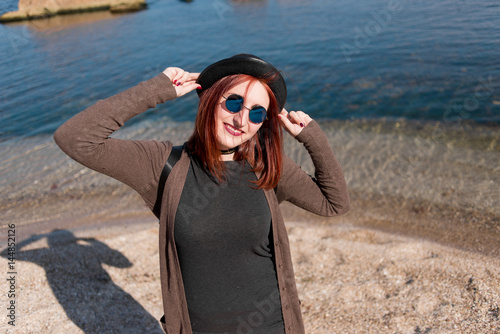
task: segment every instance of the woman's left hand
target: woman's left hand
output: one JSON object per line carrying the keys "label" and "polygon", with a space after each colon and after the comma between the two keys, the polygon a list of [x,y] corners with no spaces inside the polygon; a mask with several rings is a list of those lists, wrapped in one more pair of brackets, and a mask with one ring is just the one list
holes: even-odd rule
{"label": "woman's left hand", "polygon": [[312,118],[307,114],[301,111],[292,111],[288,112],[284,108],[279,115],[279,117],[287,132],[291,134],[294,137],[298,135],[302,130],[304,128],[312,121]]}

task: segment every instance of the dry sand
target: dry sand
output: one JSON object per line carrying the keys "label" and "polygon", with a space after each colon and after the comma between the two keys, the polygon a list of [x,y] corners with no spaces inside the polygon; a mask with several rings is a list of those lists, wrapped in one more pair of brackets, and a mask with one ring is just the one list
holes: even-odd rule
{"label": "dry sand", "polygon": [[[302,309],[307,333],[498,333],[500,329],[499,311],[500,303],[500,258],[445,246],[432,242],[352,226],[354,215],[348,214],[339,218],[310,221],[287,221]],[[156,321],[162,314],[160,291],[157,238],[158,225],[151,215],[138,215],[134,217],[94,218],[93,223],[98,227],[65,229],[35,236],[18,245],[17,265],[16,327],[7,325],[5,317],[0,329],[6,333],[162,333]],[[0,257],[0,268],[7,268],[7,260]]]}

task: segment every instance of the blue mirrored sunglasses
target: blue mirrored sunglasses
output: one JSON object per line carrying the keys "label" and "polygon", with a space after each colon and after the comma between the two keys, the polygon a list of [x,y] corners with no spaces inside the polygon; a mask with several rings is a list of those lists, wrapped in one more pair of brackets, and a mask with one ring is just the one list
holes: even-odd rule
{"label": "blue mirrored sunglasses", "polygon": [[251,108],[249,108],[243,105],[244,99],[243,97],[237,94],[232,94],[227,97],[223,96],[225,100],[225,106],[228,111],[232,113],[238,113],[243,107],[249,110],[249,121],[255,124],[259,124],[263,122],[266,118],[267,112],[265,108],[257,105]]}

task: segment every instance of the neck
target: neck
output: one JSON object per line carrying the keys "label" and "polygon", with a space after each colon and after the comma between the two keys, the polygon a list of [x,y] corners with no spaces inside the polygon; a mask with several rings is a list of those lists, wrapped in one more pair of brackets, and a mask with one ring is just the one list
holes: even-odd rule
{"label": "neck", "polygon": [[239,146],[238,146],[225,150],[220,150],[221,154],[224,155],[229,155],[233,154],[237,151]]}
{"label": "neck", "polygon": [[236,151],[237,151],[239,146],[238,146],[225,150],[220,150],[221,154],[221,160],[224,161],[229,161],[234,160],[234,156]]}
{"label": "neck", "polygon": [[233,154],[229,154],[221,155],[220,160],[223,161],[230,161],[234,160],[234,152]]}

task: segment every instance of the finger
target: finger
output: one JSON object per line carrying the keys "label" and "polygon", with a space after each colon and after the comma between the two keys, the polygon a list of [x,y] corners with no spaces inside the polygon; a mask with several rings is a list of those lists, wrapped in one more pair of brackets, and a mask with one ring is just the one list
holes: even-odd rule
{"label": "finger", "polygon": [[175,81],[182,71],[183,70],[177,67],[169,67],[162,72],[167,75],[173,83]]}
{"label": "finger", "polygon": [[184,70],[183,70],[179,68],[176,71],[176,72],[173,78],[172,77],[172,81],[175,85],[176,84],[180,81],[184,74]]}
{"label": "finger", "polygon": [[181,85],[187,82],[191,82],[194,81],[190,79],[191,72],[184,71],[181,77],[177,80],[176,85]]}
{"label": "finger", "polygon": [[188,82],[190,80],[188,80],[190,73],[191,72],[184,72],[184,73],[181,79],[181,84],[184,83]]}
{"label": "finger", "polygon": [[288,114],[287,116],[286,112],[282,111],[279,115],[279,118],[283,124],[285,128],[288,132],[288,128],[292,127],[293,125],[288,118]]}
{"label": "finger", "polygon": [[301,116],[300,116],[298,112],[294,111],[292,111],[289,113],[292,123],[298,124],[299,126],[304,127],[305,125],[304,121]]}
{"label": "finger", "polygon": [[189,83],[185,83],[179,86],[175,86],[175,89],[178,97],[179,97],[188,93],[200,87],[200,85],[195,82],[187,82]]}
{"label": "finger", "polygon": [[302,111],[296,111],[296,114],[301,118],[303,119],[308,115]]}
{"label": "finger", "polygon": [[302,120],[305,126],[307,126],[312,120],[312,118],[307,114],[301,111],[298,111],[297,114]]}
{"label": "finger", "polygon": [[191,81],[196,81],[198,78],[200,74],[201,73],[189,73],[188,80]]}
{"label": "finger", "polygon": [[173,69],[170,67],[166,68],[163,72],[170,80],[172,80],[171,78],[173,77],[173,73],[174,73]]}
{"label": "finger", "polygon": [[176,79],[174,83],[177,86],[181,85],[183,85],[181,84],[185,82],[186,73],[183,71]]}
{"label": "finger", "polygon": [[283,119],[288,119],[288,111],[287,113],[286,109],[282,109],[282,110],[279,114],[280,117],[278,118]]}
{"label": "finger", "polygon": [[182,85],[182,86],[185,90],[190,91],[194,90],[200,87],[201,87],[198,83],[191,81],[189,82]]}
{"label": "finger", "polygon": [[282,112],[279,117],[282,122],[284,127],[285,127],[285,130],[293,136],[295,136],[300,132],[301,128],[291,122],[286,115]]}
{"label": "finger", "polygon": [[291,113],[293,112],[288,112],[287,110],[283,108],[280,114],[280,120],[281,118],[283,122],[286,127],[289,127],[293,126],[293,122],[294,122],[291,116]]}

